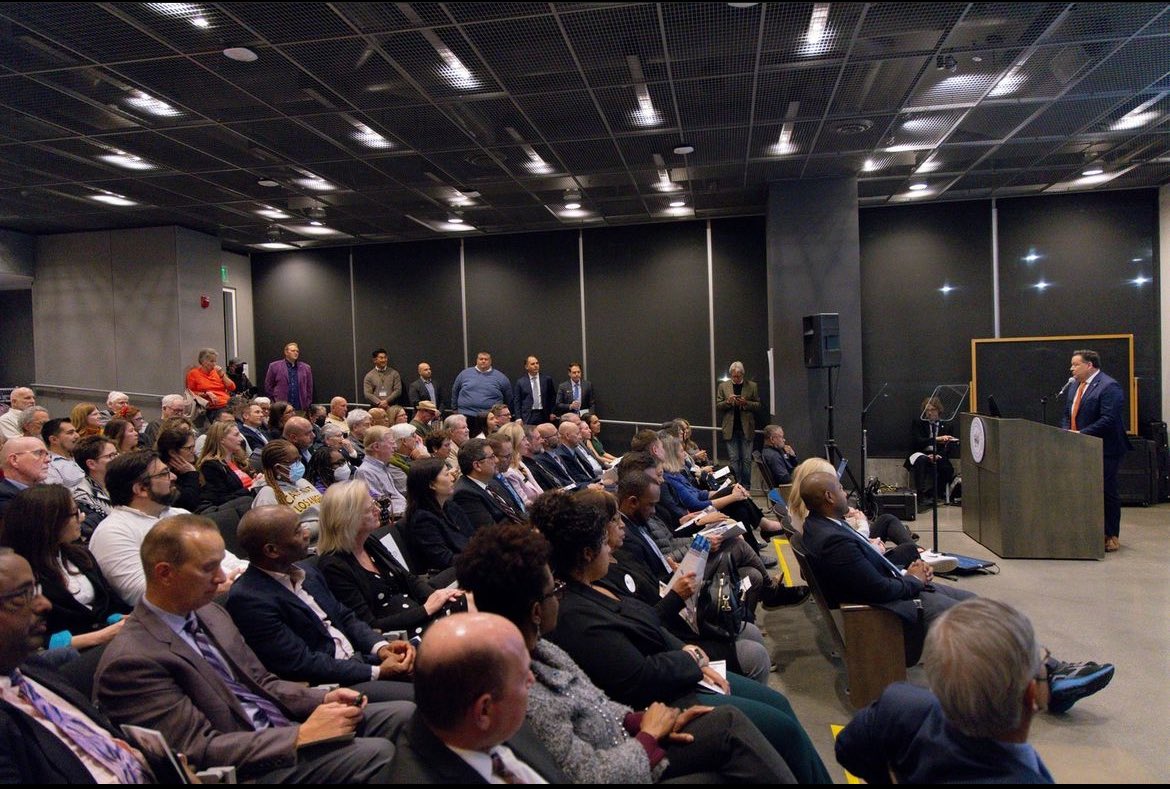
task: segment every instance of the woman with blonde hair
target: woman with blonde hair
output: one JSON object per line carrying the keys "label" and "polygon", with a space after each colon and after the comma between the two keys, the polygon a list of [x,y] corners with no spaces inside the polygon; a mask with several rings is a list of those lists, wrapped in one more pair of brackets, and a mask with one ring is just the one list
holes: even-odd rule
{"label": "woman with blonde hair", "polygon": [[99,410],[96,404],[84,402],[75,405],[72,409],[70,415],[70,421],[78,432],[79,438],[94,435],[100,435],[102,430],[101,417]]}
{"label": "woman with blonde hair", "polygon": [[404,630],[409,638],[419,634],[436,618],[461,606],[463,594],[461,590],[448,588],[434,589],[424,580],[409,571],[373,534],[380,526],[380,508],[363,480],[336,483],[327,489],[320,508],[320,537],[318,543],[318,567],[335,597],[369,625],[381,631]]}
{"label": "woman with blonde hair", "polygon": [[405,409],[399,405],[391,405],[386,410],[386,417],[389,427],[398,424],[403,424],[409,422],[409,417]]}
{"label": "woman with blonde hair", "polygon": [[511,422],[499,428],[497,432],[511,442],[513,451],[510,467],[502,474],[519,493],[527,508],[544,491],[537,481],[523,459],[523,455],[528,452],[528,440],[523,425],[515,422]]}
{"label": "woman with blonde hair", "polygon": [[244,439],[235,421],[216,421],[208,428],[202,450],[195,464],[200,473],[202,488],[202,500],[205,505],[220,506],[239,496],[250,495],[253,478],[247,473],[248,459],[243,449]]}

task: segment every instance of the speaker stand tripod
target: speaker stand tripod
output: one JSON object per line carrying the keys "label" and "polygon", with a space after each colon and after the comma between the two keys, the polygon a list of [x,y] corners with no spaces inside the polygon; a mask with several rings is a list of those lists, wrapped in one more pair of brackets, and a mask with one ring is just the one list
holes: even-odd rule
{"label": "speaker stand tripod", "polygon": [[864,496],[864,490],[859,484],[836,442],[834,432],[834,404],[833,367],[826,367],[828,378],[828,401],[825,407],[827,414],[827,436],[824,446],[826,459],[836,467],[844,463],[844,471],[852,484],[854,493],[859,496]]}

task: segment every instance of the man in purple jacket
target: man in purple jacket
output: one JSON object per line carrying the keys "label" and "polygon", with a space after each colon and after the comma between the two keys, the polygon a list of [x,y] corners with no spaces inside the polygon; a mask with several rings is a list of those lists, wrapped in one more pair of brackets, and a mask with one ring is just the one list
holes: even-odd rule
{"label": "man in purple jacket", "polygon": [[275,401],[282,400],[289,402],[298,412],[306,408],[312,403],[313,387],[312,369],[307,363],[299,362],[299,346],[295,341],[284,345],[283,359],[271,362],[266,371],[264,387],[265,393]]}

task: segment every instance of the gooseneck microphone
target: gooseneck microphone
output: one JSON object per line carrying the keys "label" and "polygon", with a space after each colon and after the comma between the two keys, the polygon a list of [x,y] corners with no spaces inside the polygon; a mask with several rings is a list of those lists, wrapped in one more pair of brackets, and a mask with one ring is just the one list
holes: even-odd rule
{"label": "gooseneck microphone", "polygon": [[1075,377],[1070,376],[1062,388],[1058,393],[1057,398],[1063,397],[1066,393],[1069,387],[1075,383]]}

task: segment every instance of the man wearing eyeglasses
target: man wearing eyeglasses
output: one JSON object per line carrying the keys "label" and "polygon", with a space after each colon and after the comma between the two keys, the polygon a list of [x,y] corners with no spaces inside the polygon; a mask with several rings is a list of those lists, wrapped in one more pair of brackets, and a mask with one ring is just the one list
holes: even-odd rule
{"label": "man wearing eyeglasses", "polygon": [[36,785],[64,783],[148,783],[152,779],[139,753],[120,740],[109,721],[49,666],[32,656],[45,641],[45,616],[52,606],[42,594],[27,561],[7,548],[0,548],[0,781]]}
{"label": "man wearing eyeglasses", "polygon": [[[90,540],[90,548],[103,574],[121,598],[129,604],[136,605],[146,591],[146,580],[140,554],[142,540],[159,519],[173,515],[189,514],[188,510],[172,506],[176,496],[175,475],[155,453],[147,450],[137,450],[116,456],[107,466],[105,483],[113,508],[112,512],[98,524]],[[228,580],[220,591],[225,593],[232,582],[247,566],[247,562],[226,551],[223,570]]]}
{"label": "man wearing eyeglasses", "polygon": [[30,486],[43,483],[46,479],[51,461],[50,454],[41,439],[29,437],[18,437],[7,441],[0,450],[0,467],[4,473],[4,478],[0,480],[0,519],[2,517],[13,497],[22,490]]}

